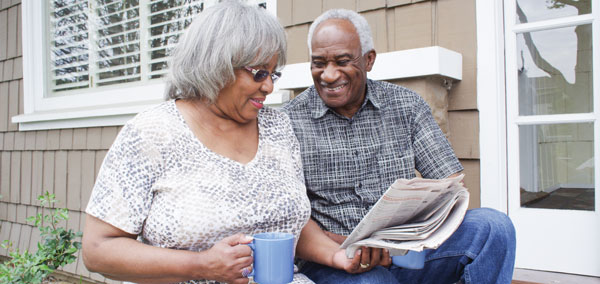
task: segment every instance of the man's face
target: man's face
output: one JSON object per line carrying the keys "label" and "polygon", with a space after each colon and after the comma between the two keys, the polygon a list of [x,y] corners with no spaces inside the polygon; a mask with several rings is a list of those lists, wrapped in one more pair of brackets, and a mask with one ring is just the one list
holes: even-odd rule
{"label": "man's face", "polygon": [[362,55],[359,36],[350,21],[339,19],[331,19],[325,21],[318,26],[313,35],[312,42],[311,71],[315,87],[319,95],[328,106],[340,114],[349,117],[353,116],[363,103],[365,96],[367,73],[372,68],[375,58],[375,50],[370,51],[366,54]]}

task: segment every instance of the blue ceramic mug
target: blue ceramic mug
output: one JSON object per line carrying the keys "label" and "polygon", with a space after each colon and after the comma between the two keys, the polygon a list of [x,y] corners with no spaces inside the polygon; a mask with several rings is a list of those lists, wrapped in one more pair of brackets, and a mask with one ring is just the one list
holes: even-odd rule
{"label": "blue ceramic mug", "polygon": [[406,255],[392,256],[392,263],[399,267],[410,269],[421,269],[424,267],[424,263],[426,254],[426,251],[424,250],[420,252],[409,250]]}
{"label": "blue ceramic mug", "polygon": [[254,262],[253,265],[253,270],[250,276],[253,276],[253,280],[260,284],[283,284],[292,282],[294,272],[294,235],[289,233],[271,232],[273,233],[261,233],[253,236],[253,241],[249,245],[253,251]]}

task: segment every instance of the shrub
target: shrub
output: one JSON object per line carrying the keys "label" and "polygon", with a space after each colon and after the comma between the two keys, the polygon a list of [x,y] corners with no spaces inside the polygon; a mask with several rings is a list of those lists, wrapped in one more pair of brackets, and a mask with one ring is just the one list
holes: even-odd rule
{"label": "shrub", "polygon": [[[68,264],[73,263],[76,259],[76,253],[81,247],[81,242],[75,240],[83,235],[80,231],[76,233],[58,226],[59,221],[68,220],[68,210],[63,208],[55,208],[50,214],[46,215],[39,213],[35,216],[31,216],[27,218],[27,222],[33,222],[41,233],[41,240],[37,245],[38,249],[34,254],[28,251],[20,252],[18,248],[13,250],[11,241],[5,240],[2,244],[3,248],[9,249],[10,260],[0,264],[0,283],[40,283],[58,268]],[[38,197],[42,207],[49,207],[56,202],[55,195],[47,192],[45,194]]]}

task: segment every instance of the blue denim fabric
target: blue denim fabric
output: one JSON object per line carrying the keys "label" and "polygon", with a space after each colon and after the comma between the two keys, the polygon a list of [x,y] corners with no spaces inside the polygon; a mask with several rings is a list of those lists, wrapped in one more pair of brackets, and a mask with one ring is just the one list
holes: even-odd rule
{"label": "blue denim fabric", "polygon": [[392,265],[389,269],[381,266],[376,267],[368,272],[360,274],[349,274],[344,271],[313,263],[306,263],[300,271],[318,284],[323,283],[341,284],[356,283],[455,283],[459,281],[466,284],[510,283],[512,278],[514,266],[516,242],[514,228],[511,221],[504,213],[488,208],[480,208],[478,209],[468,210],[464,220],[455,233],[436,250],[428,250],[424,268],[419,270],[404,269]]}

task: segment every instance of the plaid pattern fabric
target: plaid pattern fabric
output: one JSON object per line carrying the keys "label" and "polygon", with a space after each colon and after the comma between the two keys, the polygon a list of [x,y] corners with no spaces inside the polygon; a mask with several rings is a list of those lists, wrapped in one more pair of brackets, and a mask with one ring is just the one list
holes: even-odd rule
{"label": "plaid pattern fabric", "polygon": [[433,118],[429,107],[419,95],[409,89],[385,82],[367,80],[367,99],[352,119],[342,116],[329,109],[320,98],[313,85],[282,108],[291,119],[295,133],[300,143],[308,196],[311,201],[313,219],[325,229],[338,234],[348,235],[389,186],[398,178],[413,178],[417,169],[425,178],[444,178],[463,169],[446,138]]}

